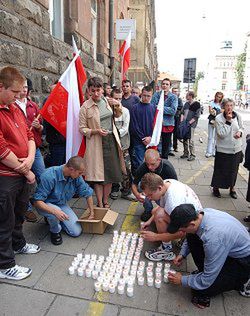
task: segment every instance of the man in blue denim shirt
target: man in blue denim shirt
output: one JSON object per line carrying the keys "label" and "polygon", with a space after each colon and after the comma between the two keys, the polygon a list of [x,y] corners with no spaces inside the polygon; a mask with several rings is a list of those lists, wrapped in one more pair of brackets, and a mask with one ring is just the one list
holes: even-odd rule
{"label": "man in blue denim shirt", "polygon": [[172,261],[179,266],[190,252],[199,271],[183,277],[181,273],[169,274],[169,281],[175,284],[192,287],[193,297],[191,302],[201,309],[209,306],[210,297],[214,296],[226,291],[238,290],[242,296],[250,297],[250,237],[246,228],[234,217],[226,213],[214,209],[206,208],[201,211],[197,214],[192,204],[181,204],[173,210],[170,216],[170,223],[167,229],[169,233],[173,234],[179,231],[187,233],[179,255]]}
{"label": "man in blue denim shirt", "polygon": [[78,222],[78,218],[72,209],[66,204],[76,193],[81,197],[85,197],[90,211],[89,219],[94,219],[93,202],[92,196],[93,190],[85,182],[82,177],[84,170],[84,163],[81,157],[76,156],[69,159],[69,160],[65,165],[52,167],[45,170],[45,172],[41,175],[40,182],[33,197],[34,204],[39,214],[46,217],[50,226],[51,237],[51,241],[54,245],[58,245],[62,243],[61,229],[62,229],[69,235],[75,237],[80,235],[82,231],[81,226]]}

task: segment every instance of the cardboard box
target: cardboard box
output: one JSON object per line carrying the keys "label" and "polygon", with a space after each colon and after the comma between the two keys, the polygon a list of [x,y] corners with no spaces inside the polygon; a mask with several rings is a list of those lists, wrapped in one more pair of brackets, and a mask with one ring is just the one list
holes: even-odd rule
{"label": "cardboard box", "polygon": [[105,230],[108,225],[114,225],[115,222],[118,216],[118,213],[111,210],[112,209],[104,208],[94,207],[95,219],[92,220],[88,220],[87,218],[89,214],[88,210],[85,211],[79,219],[78,221],[81,225],[83,229],[83,233],[103,234]]}

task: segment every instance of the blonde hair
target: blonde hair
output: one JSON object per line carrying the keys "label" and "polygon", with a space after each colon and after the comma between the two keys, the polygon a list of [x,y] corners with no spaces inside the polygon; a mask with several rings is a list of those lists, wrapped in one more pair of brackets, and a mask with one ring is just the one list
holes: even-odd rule
{"label": "blonde hair", "polygon": [[148,173],[144,175],[141,181],[141,188],[142,190],[149,189],[151,193],[157,190],[159,186],[163,186],[164,184],[163,179],[158,175],[154,173]]}

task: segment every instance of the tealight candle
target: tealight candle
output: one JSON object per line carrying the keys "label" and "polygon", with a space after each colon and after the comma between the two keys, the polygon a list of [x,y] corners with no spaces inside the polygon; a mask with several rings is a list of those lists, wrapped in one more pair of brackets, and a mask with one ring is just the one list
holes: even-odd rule
{"label": "tealight candle", "polygon": [[156,274],[157,273],[161,273],[161,271],[162,269],[158,267],[155,269]]}
{"label": "tealight candle", "polygon": [[79,276],[84,276],[84,271],[80,266],[77,270],[78,277]]}
{"label": "tealight candle", "polygon": [[158,262],[156,266],[158,266],[156,267],[162,269],[162,263],[160,262]]}
{"label": "tealight candle", "polygon": [[82,256],[83,258],[82,253],[78,253],[77,256],[77,258],[79,261],[82,260]]}
{"label": "tealight candle", "polygon": [[155,286],[156,288],[160,288],[161,286],[161,280],[157,279],[155,279]]}
{"label": "tealight candle", "polygon": [[109,286],[109,291],[111,294],[115,293],[115,286],[116,288],[115,284],[111,283]]}
{"label": "tealight candle", "polygon": [[154,279],[152,277],[148,277],[150,278],[147,278],[147,285],[149,286],[153,286],[154,282]]}
{"label": "tealight candle", "polygon": [[106,282],[105,281],[102,285],[102,287],[103,291],[107,292],[109,288],[109,284]]}
{"label": "tealight candle", "polygon": [[70,275],[74,275],[75,271],[75,270],[74,266],[70,266],[68,269],[68,272]]}
{"label": "tealight candle", "polygon": [[164,282],[166,283],[170,282],[168,280],[168,275],[164,275]]}
{"label": "tealight candle", "polygon": [[144,286],[144,277],[142,276],[140,277],[139,277],[137,281],[138,281],[138,285],[142,286],[143,284]]}
{"label": "tealight candle", "polygon": [[151,271],[147,271],[147,276],[148,278],[152,278],[153,276],[153,272]]}
{"label": "tealight candle", "polygon": [[98,271],[97,270],[93,270],[92,273],[92,277],[93,279],[97,279],[98,275]]}
{"label": "tealight candle", "polygon": [[124,294],[124,288],[125,290],[124,285],[119,285],[117,289],[119,295],[120,294]]}
{"label": "tealight candle", "polygon": [[127,296],[129,297],[133,297],[134,293],[133,287],[129,286],[128,288],[127,286]]}
{"label": "tealight candle", "polygon": [[92,270],[89,268],[88,268],[85,270],[85,274],[87,278],[90,278],[92,273]]}
{"label": "tealight candle", "polygon": [[97,282],[95,282],[94,287],[96,292],[99,292],[101,289],[101,283]]}

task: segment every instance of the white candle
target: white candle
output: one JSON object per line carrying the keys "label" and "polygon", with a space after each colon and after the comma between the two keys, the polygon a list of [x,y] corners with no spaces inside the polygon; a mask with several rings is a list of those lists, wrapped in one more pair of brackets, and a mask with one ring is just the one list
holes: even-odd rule
{"label": "white candle", "polygon": [[151,271],[147,271],[147,276],[148,278],[152,278],[153,276],[153,272]]}
{"label": "white candle", "polygon": [[88,261],[90,260],[90,254],[85,254],[84,258]]}
{"label": "white candle", "polygon": [[155,268],[155,273],[161,273],[161,271],[162,269],[158,267]]}
{"label": "white candle", "polygon": [[124,278],[120,278],[118,282],[119,284],[120,285],[125,286],[125,284],[126,282]]}
{"label": "white candle", "polygon": [[170,263],[165,263],[165,268],[171,269],[169,268],[171,267]]}
{"label": "white candle", "polygon": [[95,282],[94,287],[96,292],[99,292],[101,289],[101,283],[97,282]]}
{"label": "white candle", "polygon": [[102,285],[102,287],[103,291],[107,292],[109,288],[109,284],[106,282],[105,281]]}
{"label": "white candle", "polygon": [[144,286],[144,277],[142,276],[140,277],[139,277],[137,281],[138,281],[138,285],[142,286],[143,284]]}
{"label": "white candle", "polygon": [[162,278],[162,274],[160,273],[155,273],[155,278],[161,280]]}
{"label": "white candle", "polygon": [[75,270],[74,266],[70,266],[68,269],[68,272],[70,275],[74,275],[75,271]]}
{"label": "white candle", "polygon": [[77,257],[79,261],[82,260],[82,256],[83,258],[82,253],[79,253],[78,252]]}
{"label": "white candle", "polygon": [[149,286],[153,286],[154,282],[154,279],[152,277],[148,277],[150,278],[147,278],[147,285]]}
{"label": "white candle", "polygon": [[118,290],[118,294],[124,294],[124,285],[119,285],[117,289]]}
{"label": "white candle", "polygon": [[115,286],[116,288],[115,284],[111,283],[109,286],[109,292],[113,294],[114,292],[115,294]]}
{"label": "white candle", "polygon": [[147,267],[146,269],[146,273],[154,271],[153,270],[153,268],[151,267]]}
{"label": "white candle", "polygon": [[164,282],[166,283],[170,282],[168,280],[168,275],[164,275]]}
{"label": "white candle", "polygon": [[138,272],[137,270],[137,276],[138,278],[143,276],[143,272],[139,270]]}
{"label": "white candle", "polygon": [[102,284],[104,279],[100,276],[97,278],[97,282],[101,284]]}
{"label": "white candle", "polygon": [[155,281],[155,286],[156,288],[160,288],[161,286],[161,280],[157,279]]}
{"label": "white candle", "polygon": [[156,266],[158,266],[156,267],[162,269],[162,263],[160,262],[158,262]]}
{"label": "white candle", "polygon": [[134,293],[133,287],[129,287],[131,286],[127,287],[127,296],[129,297],[133,297]]}
{"label": "white candle", "polygon": [[98,275],[98,271],[97,270],[93,270],[92,273],[92,277],[93,279],[97,279]]}
{"label": "white candle", "polygon": [[150,261],[148,263],[148,267],[152,267],[153,269],[154,263]]}
{"label": "white candle", "polygon": [[88,268],[85,270],[85,274],[87,278],[90,278],[92,273],[92,270],[89,268]]}
{"label": "white candle", "polygon": [[84,271],[80,266],[77,271],[78,276],[84,276]]}

